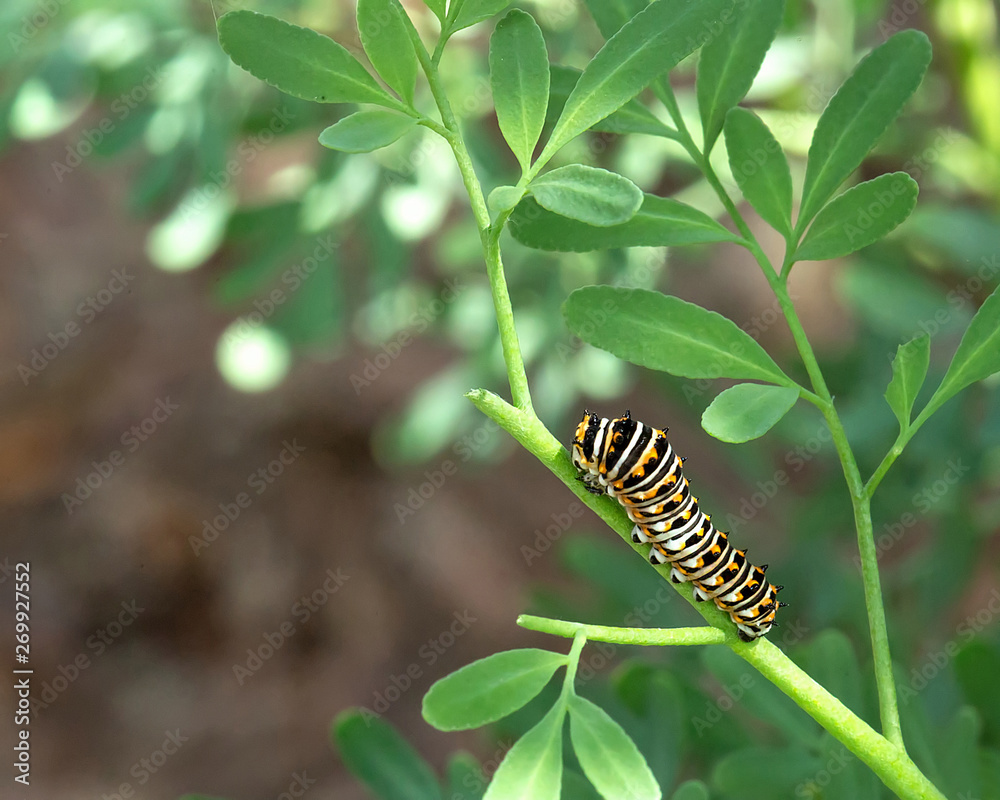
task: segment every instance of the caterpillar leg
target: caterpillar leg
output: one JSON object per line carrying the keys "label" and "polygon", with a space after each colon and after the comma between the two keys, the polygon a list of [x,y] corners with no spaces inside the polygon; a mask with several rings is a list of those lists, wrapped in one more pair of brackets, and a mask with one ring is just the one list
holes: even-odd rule
{"label": "caterpillar leg", "polygon": [[638,525],[633,527],[631,534],[632,541],[636,543],[648,543],[654,540]]}

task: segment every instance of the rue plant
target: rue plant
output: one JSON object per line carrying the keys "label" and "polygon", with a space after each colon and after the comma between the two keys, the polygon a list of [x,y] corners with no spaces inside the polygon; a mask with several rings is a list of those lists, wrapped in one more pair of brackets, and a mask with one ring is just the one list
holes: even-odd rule
{"label": "rue plant", "polygon": [[[871,518],[871,497],[912,437],[944,403],[968,386],[1000,370],[1000,294],[993,292],[972,320],[938,388],[914,417],[914,402],[929,370],[928,336],[900,344],[884,394],[900,431],[872,476],[862,475],[827,383],[789,295],[787,281],[795,263],[843,257],[882,238],[908,217],[916,203],[917,185],[905,172],[890,173],[839,192],[920,84],[932,56],[929,40],[916,30],[896,33],[862,60],[823,111],[812,138],[803,184],[796,194],[784,151],[761,118],[740,106],[783,19],[783,0],[680,0],[587,2],[606,42],[581,72],[550,63],[542,32],[530,14],[513,9],[497,23],[489,45],[490,82],[500,131],[520,166],[520,181],[485,194],[438,68],[451,35],[502,12],[510,0],[424,0],[440,23],[436,42],[427,43],[397,0],[358,0],[357,19],[362,45],[382,84],[341,45],[313,31],[249,11],[233,11],[218,20],[220,43],[236,64],[283,91],[305,100],[366,106],[321,132],[320,144],[343,152],[365,152],[389,145],[422,125],[448,142],[460,170],[481,242],[510,385],[511,403],[485,390],[470,391],[471,401],[515,438],[641,555],[647,548],[630,542],[631,523],[613,499],[587,494],[561,443],[535,415],[500,254],[504,230],[529,247],[568,252],[639,246],[667,247],[731,241],[751,253],[778,300],[809,382],[796,381],[752,338],[728,319],[677,297],[620,287],[588,286],[570,293],[563,308],[568,329],[587,342],[634,364],[686,378],[745,380],[719,394],[701,418],[705,431],[726,442],[744,442],[763,435],[801,399],[815,407],[830,430],[853,506],[881,717],[880,731],[872,728],[768,641],[741,642],[728,618],[709,604],[695,604],[689,583],[674,587],[709,624],[691,629],[610,628],[523,616],[519,625],[574,640],[569,655],[532,649],[503,652],[468,666],[433,685],[423,702],[426,721],[445,731],[482,726],[512,713],[537,696],[559,668],[566,668],[563,689],[547,714],[510,749],[485,793],[488,800],[559,798],[564,784],[563,731],[567,717],[574,754],[589,782],[604,798],[659,798],[663,795],[638,749],[607,712],[574,692],[574,676],[586,640],[650,646],[724,646],[753,666],[870,768],[900,798],[944,797],[910,758],[901,731]],[[561,148],[584,132],[595,131],[669,138],[683,146],[727,210],[732,230],[689,204],[643,192],[626,177],[586,165],[558,162]],[[380,797],[441,798],[438,782],[380,722],[351,713],[341,717],[334,731],[346,761]],[[712,167],[709,155],[722,138],[741,196],[786,243],[781,261],[771,261]],[[692,136],[671,88],[669,70],[700,49],[697,85],[700,137]],[[691,784],[684,797],[707,797],[701,784]]]}

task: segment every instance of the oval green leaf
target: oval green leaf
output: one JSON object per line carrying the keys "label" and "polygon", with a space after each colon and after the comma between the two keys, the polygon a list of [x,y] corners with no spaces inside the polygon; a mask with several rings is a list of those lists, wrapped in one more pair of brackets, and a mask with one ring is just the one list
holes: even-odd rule
{"label": "oval green leaf", "polygon": [[509,12],[497,25],[491,38],[489,58],[491,87],[500,130],[524,171],[530,166],[531,158],[544,124],[548,105],[550,72],[546,46],[541,30],[531,15],[516,9]]}
{"label": "oval green leaf", "polygon": [[563,703],[557,703],[536,726],[527,732],[509,751],[497,770],[483,800],[560,800],[563,764],[562,755],[562,734],[565,711]]}
{"label": "oval green leaf", "polygon": [[398,0],[357,0],[357,22],[362,45],[372,65],[387,84],[393,89],[412,107],[417,74],[417,56],[409,32],[410,22]]}
{"label": "oval green leaf", "polygon": [[317,138],[320,144],[331,149],[351,153],[371,152],[391,144],[416,127],[415,119],[391,111],[379,110],[364,110],[350,115],[323,130]]}
{"label": "oval green leaf", "polygon": [[904,171],[884,175],[853,187],[837,197],[819,212],[795,253],[794,260],[823,260],[842,257],[869,245],[885,236],[905,220],[917,205],[918,184]]}
{"label": "oval green leaf", "polygon": [[508,223],[513,236],[521,243],[537,249],[566,252],[579,252],[637,246],[675,246],[724,241],[740,241],[739,237],[699,210],[675,200],[646,194],[638,212],[627,222],[619,225],[598,227],[566,218],[545,210],[528,196],[518,204]]}
{"label": "oval green leaf", "polygon": [[585,341],[632,363],[678,376],[692,378],[727,378],[765,381],[795,388],[794,382],[786,376],[757,342],[734,323],[721,315],[675,297],[640,289],[625,289],[607,286],[589,286],[574,291],[563,305],[563,313],[572,332]]}
{"label": "oval green leaf", "polygon": [[781,386],[771,386],[747,383],[734,386],[720,393],[702,414],[702,426],[708,433],[719,440],[731,443],[741,443],[758,438],[768,431],[789,411],[799,397],[799,390]]}
{"label": "oval green leaf", "polygon": [[428,723],[440,730],[455,730],[475,728],[497,720],[522,707],[539,693],[559,667],[566,665],[567,657],[561,654],[539,649],[519,649],[499,653],[472,663],[436,682],[423,698],[423,716]]}
{"label": "oval green leaf", "polygon": [[719,34],[704,47],[699,58],[696,89],[703,130],[704,152],[709,154],[721,131],[727,112],[741,100],[750,88],[763,62],[765,55],[776,35],[783,16],[784,0],[759,0],[753,3],[743,3],[733,18],[726,23]]}
{"label": "oval green leaf", "polygon": [[726,116],[724,129],[729,162],[733,176],[745,198],[764,220],[787,238],[791,232],[792,182],[789,166],[781,147],[763,121],[751,111],[734,107]]}
{"label": "oval green leaf", "polygon": [[431,768],[399,734],[395,729],[372,712],[351,710],[340,714],[334,722],[332,736],[335,745],[348,769],[381,800],[441,800],[441,789]]}
{"label": "oval green leaf", "polygon": [[973,318],[961,341],[944,378],[928,404],[931,409],[936,409],[964,388],[1000,371],[1000,286],[987,299]]}
{"label": "oval green leaf", "polygon": [[869,54],[857,67],[831,100],[818,122],[809,151],[801,206],[795,230],[801,232],[836,190],[861,163],[920,83],[931,59],[931,46],[927,36],[917,30],[907,30],[896,34]]}
{"label": "oval green leaf", "polygon": [[344,47],[315,31],[290,24],[274,17],[247,10],[238,10],[226,14],[217,21],[220,45],[235,63],[259,79],[293,96],[317,102],[338,103],[370,103],[399,108],[399,102],[381,88],[372,76]]}
{"label": "oval green leaf", "polygon": [[506,185],[494,187],[487,199],[487,206],[495,213],[501,213],[510,210],[516,206],[524,196],[525,190],[521,187]]}
{"label": "oval green leaf", "polygon": [[608,41],[588,64],[568,99],[539,160],[543,164],[566,143],[612,113],[634,97],[655,78],[669,70],[703,43],[706,30],[710,32],[726,12],[730,13],[736,0],[677,0],[669,3],[653,2],[629,21]]}
{"label": "oval green leaf", "polygon": [[885,398],[900,424],[901,430],[905,431],[909,426],[915,399],[924,382],[929,365],[930,347],[930,337],[925,334],[899,346],[892,364],[892,378],[885,392]]}
{"label": "oval green leaf", "polygon": [[570,732],[574,750],[586,777],[605,798],[629,798],[633,800],[660,800],[662,794],[644,758],[624,730],[600,707],[580,696],[572,695],[569,702]]}
{"label": "oval green leaf", "polygon": [[[656,115],[636,99],[632,99],[610,115],[591,126],[590,130],[618,134],[631,134],[638,133],[676,139],[677,131],[660,121]],[[561,113],[569,96],[576,85],[582,72],[574,68],[558,65],[550,65],[550,92],[548,109],[546,115],[546,123],[554,123]]]}
{"label": "oval green leaf", "polygon": [[623,176],[601,169],[578,164],[574,164],[555,169],[536,178],[529,185],[528,190],[535,198],[539,205],[558,215],[596,226],[605,227],[625,223],[633,217],[643,203],[643,193],[636,185]]}

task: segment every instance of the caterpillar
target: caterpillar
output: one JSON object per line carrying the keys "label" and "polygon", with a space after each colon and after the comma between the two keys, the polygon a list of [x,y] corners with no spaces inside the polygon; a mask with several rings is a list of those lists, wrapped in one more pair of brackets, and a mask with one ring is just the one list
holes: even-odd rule
{"label": "caterpillar", "polygon": [[699,601],[710,599],[735,622],[740,639],[748,642],[767,634],[774,623],[777,608],[788,604],[776,600],[777,592],[784,587],[766,581],[767,565],[753,566],[746,557],[746,551],[737,550],[700,509],[682,472],[683,459],[675,454],[664,431],[633,420],[627,409],[622,417],[611,420],[586,411],[572,441],[572,462],[583,473],[581,478],[589,492],[614,496],[635,524],[632,533],[633,542],[653,544],[649,557],[652,564],[672,564],[670,579],[676,583],[691,581],[694,585],[694,597]]}

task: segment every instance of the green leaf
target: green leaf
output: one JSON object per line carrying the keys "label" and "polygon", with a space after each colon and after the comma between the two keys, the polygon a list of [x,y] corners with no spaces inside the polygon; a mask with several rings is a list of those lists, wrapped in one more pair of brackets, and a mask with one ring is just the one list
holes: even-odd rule
{"label": "green leaf", "polygon": [[383,80],[403,98],[412,107],[417,74],[417,56],[409,32],[409,21],[404,10],[398,0],[357,0],[357,22],[362,45],[370,61]]}
{"label": "green leaf", "polygon": [[540,159],[542,164],[569,141],[612,113],[634,97],[655,78],[669,70],[703,43],[705,32],[733,7],[735,0],[677,0],[673,2],[654,2],[630,20],[609,40],[588,64],[566,103]]}
{"label": "green leaf", "polygon": [[457,730],[479,727],[504,717],[523,706],[541,691],[557,669],[567,663],[567,656],[539,649],[519,649],[499,653],[472,663],[436,682],[423,698],[423,716],[428,723],[441,730]]}
{"label": "green leaf", "polygon": [[446,771],[447,779],[447,788],[445,796],[448,800],[482,800],[486,785],[481,766],[477,759],[465,752],[459,752],[452,756],[448,763]]}
{"label": "green leaf", "polygon": [[918,392],[923,384],[929,366],[930,338],[925,334],[898,346],[896,357],[892,363],[892,378],[885,392],[885,397],[891,409],[899,421],[902,430],[906,430],[910,424],[913,405]]}
{"label": "green leaf", "polygon": [[452,0],[461,4],[455,16],[455,20],[449,29],[449,36],[454,33],[478,23],[491,18],[503,10],[510,4],[511,0],[466,0],[462,2],[458,0]]}
{"label": "green leaf", "polygon": [[335,150],[351,153],[371,152],[391,144],[416,127],[417,122],[413,118],[390,111],[376,109],[356,112],[340,120],[320,133],[318,140],[322,146]]}
{"label": "green leaf", "polygon": [[446,0],[424,0],[425,5],[429,8],[442,23],[446,20]]}
{"label": "green leaf", "polygon": [[907,30],[896,34],[869,54],[857,67],[831,100],[818,122],[809,151],[801,205],[796,230],[801,232],[838,187],[860,164],[921,82],[931,58],[931,46],[927,37],[919,31]]}
{"label": "green leaf", "polygon": [[842,257],[869,245],[884,237],[908,217],[916,205],[919,188],[916,182],[904,171],[883,175],[853,187],[836,198],[819,212],[795,253],[794,260],[823,260]]}
{"label": "green leaf", "polygon": [[958,348],[940,385],[927,405],[934,410],[969,385],[986,378],[1000,370],[1000,286],[986,300],[973,318],[961,340]]}
{"label": "green leaf", "polygon": [[763,62],[765,55],[776,35],[783,16],[784,0],[758,0],[753,3],[743,3],[736,13],[734,19],[725,20],[721,32],[703,48],[698,65],[696,92],[702,123],[705,154],[710,152],[722,130],[727,112],[741,100],[750,88]]}
{"label": "green leaf", "polygon": [[562,764],[562,732],[566,707],[558,701],[540,722],[515,743],[498,768],[483,800],[559,800],[561,792]]}
{"label": "green leaf", "polygon": [[723,378],[761,380],[791,387],[795,386],[754,339],[725,317],[674,297],[647,290],[618,288],[607,286],[589,286],[573,291],[562,308],[571,331],[585,341],[632,363],[686,378]]}
{"label": "green leaf", "polygon": [[600,227],[622,224],[633,218],[643,202],[643,192],[625,177],[602,169],[578,164],[573,164],[552,170],[534,179],[529,185],[528,189],[540,206],[558,215]]}
{"label": "green leaf", "polygon": [[[674,129],[660,121],[656,115],[636,99],[632,99],[610,115],[591,126],[590,130],[618,134],[644,134],[676,139],[677,133]],[[558,65],[551,65],[549,103],[545,121],[554,123],[561,113],[569,96],[578,82],[582,72],[574,68]]]}
{"label": "green leaf", "polygon": [[524,171],[530,166],[531,158],[544,124],[548,102],[550,73],[546,47],[542,32],[532,16],[515,8],[498,23],[491,38],[489,58],[491,87],[500,130]]}
{"label": "green leaf", "polygon": [[675,246],[724,241],[740,241],[739,237],[699,210],[675,200],[646,194],[639,210],[628,222],[619,225],[598,227],[557,215],[542,208],[530,197],[524,198],[518,205],[508,223],[512,234],[522,244],[539,249],[567,252],[581,252],[633,246]]}
{"label": "green leaf", "polygon": [[799,391],[793,388],[746,383],[736,385],[720,393],[706,409],[702,417],[702,427],[713,437],[729,443],[741,443],[758,438],[768,431],[792,408],[799,396]]}
{"label": "green leaf", "polygon": [[382,89],[371,75],[344,47],[317,32],[290,24],[274,17],[247,10],[238,10],[226,14],[217,21],[220,45],[235,63],[259,79],[293,96],[312,101],[332,103],[370,103],[398,108],[399,102]]}
{"label": "green leaf", "polygon": [[525,195],[525,189],[516,186],[502,185],[494,188],[490,193],[487,200],[488,207],[495,213],[505,212],[515,207]]}
{"label": "green leaf", "polygon": [[572,694],[569,703],[571,740],[577,757],[586,776],[605,798],[630,798],[634,800],[659,800],[662,794],[644,758],[620,725],[598,706],[586,699]]}
{"label": "green leaf", "polygon": [[690,780],[680,785],[671,797],[671,800],[709,800],[710,796],[708,787],[702,782],[698,780]]}
{"label": "green leaf", "polygon": [[332,733],[335,745],[348,769],[381,800],[441,800],[441,789],[431,768],[399,734],[395,729],[370,712],[351,710],[341,713],[335,720]]}
{"label": "green leaf", "polygon": [[729,162],[733,176],[745,198],[764,220],[787,238],[791,232],[792,182],[788,163],[780,145],[762,120],[750,110],[734,108],[726,115],[724,128]]}
{"label": "green leaf", "polygon": [[625,24],[648,5],[648,0],[586,0],[586,4],[600,31],[605,39],[610,39]]}

